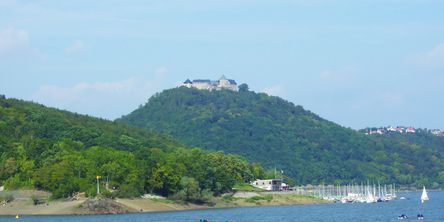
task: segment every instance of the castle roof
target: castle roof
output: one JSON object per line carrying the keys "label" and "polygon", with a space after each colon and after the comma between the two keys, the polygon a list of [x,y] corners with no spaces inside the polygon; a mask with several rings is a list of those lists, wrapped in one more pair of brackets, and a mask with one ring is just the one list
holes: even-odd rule
{"label": "castle roof", "polygon": [[211,81],[212,80],[204,79],[206,80],[200,79],[196,79],[198,80],[193,80],[193,82],[206,83],[210,83]]}
{"label": "castle roof", "polygon": [[186,84],[192,84],[192,82],[188,79],[183,83]]}
{"label": "castle roof", "polygon": [[230,84],[237,85],[236,81],[231,79],[228,80]]}

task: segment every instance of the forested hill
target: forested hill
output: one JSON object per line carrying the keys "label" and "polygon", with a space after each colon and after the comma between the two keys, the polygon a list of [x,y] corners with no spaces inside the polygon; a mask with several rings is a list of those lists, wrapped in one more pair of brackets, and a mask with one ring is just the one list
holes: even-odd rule
{"label": "forested hill", "polygon": [[267,167],[283,169],[285,174],[294,178],[299,183],[327,183],[371,180],[375,181],[417,185],[425,184],[439,186],[444,186],[444,162],[442,152],[428,147],[399,141],[384,137],[371,137],[326,120],[313,113],[280,98],[244,90],[239,92],[227,91],[206,91],[181,87],[164,91],[151,97],[147,103],[130,114],[119,119],[117,121],[167,134],[190,146],[196,146],[239,154],[251,160],[258,161]]}
{"label": "forested hill", "polygon": [[[213,194],[219,194],[231,189],[235,183],[249,181],[263,174],[262,168],[256,164],[251,165],[239,156],[188,148],[167,136],[163,136],[130,126],[126,126],[113,122],[50,108],[34,103],[0,97],[0,186],[4,186],[8,189],[27,188],[36,188],[52,192],[55,198],[70,196],[77,192],[84,192],[88,195],[95,195],[96,176],[102,176],[102,190],[105,195],[126,197],[151,192],[188,201],[206,201]],[[109,188],[114,187],[116,192],[111,192],[105,189],[105,181],[109,182]]]}
{"label": "forested hill", "polygon": [[[0,127],[1,136],[10,140],[27,140],[31,143],[37,143],[34,141],[47,140],[49,141],[54,140],[68,139],[81,142],[84,147],[101,146],[125,150],[135,150],[142,147],[153,147],[164,148],[184,146],[169,137],[123,125],[111,121],[78,114],[52,108],[48,108],[40,104],[13,99],[3,99],[0,99],[1,112]],[[41,149],[46,146],[36,146],[37,149]],[[43,150],[36,150],[36,155]]]}

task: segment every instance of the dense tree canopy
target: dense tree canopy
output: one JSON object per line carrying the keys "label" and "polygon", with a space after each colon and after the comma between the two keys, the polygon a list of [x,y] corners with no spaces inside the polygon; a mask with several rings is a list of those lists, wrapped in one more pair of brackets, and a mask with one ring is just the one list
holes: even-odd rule
{"label": "dense tree canopy", "polygon": [[199,201],[213,194],[217,195],[231,189],[236,182],[248,182],[263,173],[261,168],[254,164],[250,164],[238,156],[215,152],[206,151],[196,148],[187,148],[170,138],[113,122],[45,107],[34,103],[0,97],[0,185],[10,189],[26,187],[51,191],[56,198],[70,196],[77,192],[85,192],[89,195],[95,195],[96,176],[101,176],[102,191],[107,195],[128,196],[137,196],[147,192],[151,192],[167,196],[176,196],[191,189],[199,191],[193,197],[183,196],[184,200]]}
{"label": "dense tree canopy", "polygon": [[444,186],[444,169],[443,148],[430,148],[426,142],[421,143],[393,138],[368,136],[351,129],[345,128],[321,118],[313,113],[280,98],[246,90],[235,92],[226,90],[216,91],[199,90],[181,87],[167,90],[150,98],[146,104],[128,115],[117,120],[117,122],[125,123],[170,135],[189,146],[195,146],[243,155],[249,160],[256,161],[270,168],[284,169],[284,174],[293,177],[298,184],[316,183],[334,183],[371,180],[389,183],[393,182],[409,185],[425,185]]}

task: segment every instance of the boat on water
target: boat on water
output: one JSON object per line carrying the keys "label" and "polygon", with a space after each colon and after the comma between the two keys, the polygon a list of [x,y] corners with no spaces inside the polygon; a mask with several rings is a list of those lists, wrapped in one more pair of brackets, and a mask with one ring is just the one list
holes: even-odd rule
{"label": "boat on water", "polygon": [[399,218],[397,219],[401,220],[408,219],[407,215],[403,214],[397,217]]}
{"label": "boat on water", "polygon": [[423,189],[421,197],[421,202],[424,203],[424,202],[429,200],[428,194],[427,194],[425,186],[423,186]]}
{"label": "boat on water", "polygon": [[418,214],[417,217],[418,220],[424,220],[424,216],[422,214]]}

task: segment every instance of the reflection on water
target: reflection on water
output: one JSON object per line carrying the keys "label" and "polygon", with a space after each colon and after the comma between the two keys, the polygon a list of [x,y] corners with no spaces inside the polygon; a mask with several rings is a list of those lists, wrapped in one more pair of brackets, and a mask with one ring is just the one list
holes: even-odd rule
{"label": "reflection on water", "polygon": [[[397,216],[403,214],[409,215],[409,221],[416,220],[416,215],[420,213],[424,214],[424,221],[444,221],[444,192],[429,192],[430,200],[424,204],[421,204],[420,199],[421,193],[415,192],[413,193],[399,193],[399,195],[408,198],[405,200],[397,200],[389,202],[366,204],[329,204],[317,205],[295,206],[250,207],[246,208],[220,209],[203,210],[176,212],[148,213],[138,214],[116,215],[82,216],[24,216],[18,221],[37,222],[115,222],[125,221],[144,222],[148,221],[153,222],[196,222],[202,218],[206,218],[210,219],[214,222],[228,221],[233,222],[262,222],[281,221],[285,222],[300,221],[340,222],[369,221],[398,221]],[[17,221],[15,217],[0,217],[0,221]]]}

